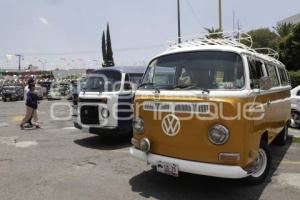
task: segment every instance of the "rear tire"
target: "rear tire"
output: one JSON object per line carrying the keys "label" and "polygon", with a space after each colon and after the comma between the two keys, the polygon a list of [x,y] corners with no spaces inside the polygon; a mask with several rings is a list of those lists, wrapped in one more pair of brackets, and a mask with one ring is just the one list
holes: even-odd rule
{"label": "rear tire", "polygon": [[265,141],[261,141],[261,144],[259,150],[259,154],[255,162],[256,162],[256,168],[252,174],[248,177],[245,179],[247,183],[252,185],[259,184],[265,181],[269,174],[271,163],[272,160],[270,151],[268,143]]}
{"label": "rear tire", "polygon": [[290,127],[295,128],[300,128],[300,112],[296,111],[292,111],[291,114],[291,120]]}
{"label": "rear tire", "polygon": [[274,142],[275,142],[275,144],[282,146],[284,146],[286,144],[288,136],[288,124],[286,124],[283,130],[279,133]]}

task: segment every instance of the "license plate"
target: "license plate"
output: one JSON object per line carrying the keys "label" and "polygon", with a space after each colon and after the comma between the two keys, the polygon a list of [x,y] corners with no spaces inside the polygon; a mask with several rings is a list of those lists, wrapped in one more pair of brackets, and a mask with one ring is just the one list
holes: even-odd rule
{"label": "license plate", "polygon": [[158,172],[166,174],[171,176],[178,177],[178,165],[172,163],[168,163],[159,161],[156,166]]}

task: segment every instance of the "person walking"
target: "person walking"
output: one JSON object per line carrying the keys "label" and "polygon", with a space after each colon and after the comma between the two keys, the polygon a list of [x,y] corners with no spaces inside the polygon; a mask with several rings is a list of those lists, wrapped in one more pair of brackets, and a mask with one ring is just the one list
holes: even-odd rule
{"label": "person walking", "polygon": [[40,126],[38,122],[37,110],[38,108],[38,98],[34,91],[35,91],[35,83],[34,79],[29,79],[28,82],[28,88],[29,90],[26,95],[27,96],[26,101],[26,114],[23,119],[20,125],[20,129],[24,129],[24,124],[25,124],[32,118],[34,122],[34,124],[36,128],[40,128]]}

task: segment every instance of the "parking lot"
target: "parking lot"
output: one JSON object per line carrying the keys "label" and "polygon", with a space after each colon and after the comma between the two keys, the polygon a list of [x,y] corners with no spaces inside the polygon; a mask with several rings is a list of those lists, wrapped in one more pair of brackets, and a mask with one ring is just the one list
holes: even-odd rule
{"label": "parking lot", "polygon": [[[40,105],[39,112],[42,129],[20,130],[18,125],[25,111],[24,102],[0,102],[0,200],[6,200],[29,199],[33,200],[38,199],[71,199],[75,200],[80,199],[273,199],[299,199],[300,193],[300,130],[290,129],[289,143],[285,147],[272,146],[273,159],[272,172],[266,183],[255,186],[248,186],[237,180],[230,180],[185,174],[180,174],[179,179],[157,173],[143,162],[130,157],[128,150],[131,145],[130,139],[118,138],[103,138],[76,130],[71,120],[61,121],[56,121],[50,118],[50,110],[51,104],[56,103],[43,100]],[[60,107],[55,113],[60,116],[68,115],[68,107]]]}

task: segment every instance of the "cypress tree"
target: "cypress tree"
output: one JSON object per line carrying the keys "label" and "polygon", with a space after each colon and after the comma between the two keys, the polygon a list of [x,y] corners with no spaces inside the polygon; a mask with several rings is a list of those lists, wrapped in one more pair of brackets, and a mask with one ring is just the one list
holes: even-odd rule
{"label": "cypress tree", "polygon": [[109,27],[109,23],[107,23],[107,31],[106,38],[107,42],[106,40],[107,50],[107,66],[114,66],[113,52],[112,49],[111,40]]}
{"label": "cypress tree", "polygon": [[108,60],[107,55],[107,50],[105,37],[105,33],[103,30],[102,39],[102,54],[103,60],[102,65],[103,67],[107,66],[107,58]]}

